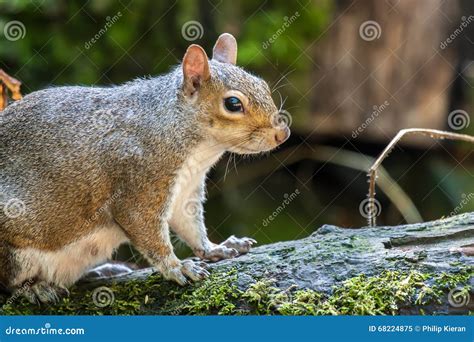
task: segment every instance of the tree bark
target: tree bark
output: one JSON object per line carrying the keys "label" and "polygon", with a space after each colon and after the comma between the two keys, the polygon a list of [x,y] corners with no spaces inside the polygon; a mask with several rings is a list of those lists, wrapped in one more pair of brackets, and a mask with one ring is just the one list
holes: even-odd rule
{"label": "tree bark", "polygon": [[[410,225],[352,229],[347,229],[329,225],[325,225],[308,237],[300,240],[275,243],[254,248],[249,254],[233,259],[210,264],[211,273],[227,272],[230,268],[236,270],[232,283],[241,291],[245,291],[259,280],[272,279],[272,286],[283,291],[290,289],[314,290],[325,296],[330,296],[337,287],[343,286],[344,282],[362,274],[368,277],[377,277],[387,271],[409,272],[414,271],[425,274],[438,275],[443,273],[454,274],[467,270],[469,275],[467,282],[461,285],[469,289],[464,305],[460,306],[451,304],[448,297],[449,285],[437,301],[422,305],[417,305],[410,301],[399,303],[397,314],[419,314],[421,308],[425,314],[466,314],[474,309],[474,295],[472,291],[474,258],[474,212],[431,222]],[[155,272],[151,267],[111,278],[83,281],[79,287],[89,288],[145,279]],[[164,302],[160,300],[159,304],[140,309],[139,313],[146,314],[160,313]],[[240,300],[236,307],[248,307],[249,303]]]}

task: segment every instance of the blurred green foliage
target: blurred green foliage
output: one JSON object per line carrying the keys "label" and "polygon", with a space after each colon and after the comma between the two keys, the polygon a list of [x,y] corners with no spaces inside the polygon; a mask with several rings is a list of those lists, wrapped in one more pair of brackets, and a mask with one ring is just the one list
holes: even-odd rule
{"label": "blurred green foliage", "polygon": [[[236,35],[239,43],[238,63],[275,81],[283,70],[309,71],[311,67],[304,58],[295,59],[301,52],[301,47],[309,46],[316,36],[324,30],[330,18],[331,2],[327,0],[319,1],[317,5],[312,2],[303,3],[283,0],[262,3],[253,1],[201,1],[91,0],[87,1],[43,0],[0,0],[0,33],[8,22],[15,20],[24,23],[26,31],[24,38],[13,41],[0,39],[0,66],[23,81],[27,92],[55,84],[110,84],[123,82],[144,75],[155,75],[169,70],[170,66],[178,63],[190,42],[182,36],[183,25],[192,20],[198,21],[203,27],[202,37],[192,42],[202,45],[209,54],[218,35],[227,31]],[[94,44],[88,44],[115,16],[119,17]],[[271,37],[276,37],[273,43],[263,46]]]}

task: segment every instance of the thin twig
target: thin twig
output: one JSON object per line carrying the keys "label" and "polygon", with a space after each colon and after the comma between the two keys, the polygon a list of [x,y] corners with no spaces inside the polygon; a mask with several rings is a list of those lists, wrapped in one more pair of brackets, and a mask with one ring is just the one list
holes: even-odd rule
{"label": "thin twig", "polygon": [[436,139],[446,139],[464,141],[474,143],[474,137],[469,135],[437,130],[433,129],[412,128],[410,129],[404,129],[398,132],[396,136],[391,141],[375,161],[374,163],[370,168],[368,173],[369,179],[369,190],[368,194],[369,202],[369,211],[368,224],[372,227],[376,225],[375,206],[375,186],[377,175],[377,170],[381,167],[382,161],[386,158],[396,145],[404,136],[413,134],[418,135],[424,135]]}

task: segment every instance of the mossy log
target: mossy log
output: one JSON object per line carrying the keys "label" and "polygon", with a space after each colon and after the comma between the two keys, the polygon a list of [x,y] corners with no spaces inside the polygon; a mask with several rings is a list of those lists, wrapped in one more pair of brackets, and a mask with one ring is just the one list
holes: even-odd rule
{"label": "mossy log", "polygon": [[[211,278],[200,283],[183,287],[164,280],[151,268],[143,269],[119,276],[83,281],[72,289],[71,296],[58,304],[46,307],[31,306],[21,299],[3,306],[4,313],[93,314],[421,314],[470,314],[474,309],[473,279],[474,271],[474,212],[431,222],[410,225],[352,229],[348,229],[325,225],[305,239],[282,242],[256,247],[249,254],[233,259],[210,264]],[[109,293],[99,293],[104,289]]]}

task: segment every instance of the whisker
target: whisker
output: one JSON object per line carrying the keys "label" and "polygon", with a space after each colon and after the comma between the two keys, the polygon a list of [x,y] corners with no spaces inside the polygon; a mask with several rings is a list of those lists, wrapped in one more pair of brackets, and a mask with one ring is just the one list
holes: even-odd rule
{"label": "whisker", "polygon": [[288,108],[284,109],[287,111],[288,111],[295,108],[298,108],[300,106],[293,106]]}
{"label": "whisker", "polygon": [[288,98],[288,97],[287,95],[281,104],[279,111],[280,111],[280,113],[283,108]]}
{"label": "whisker", "polygon": [[[237,136],[239,142],[232,147],[237,148],[247,143],[251,140],[251,136],[247,134],[245,134]],[[214,157],[212,156],[207,157],[209,158],[200,159],[199,162],[202,163],[212,159]],[[237,138],[236,137],[236,136],[234,136],[227,140],[223,143],[233,142],[233,139]],[[204,167],[204,168],[196,170],[193,171],[197,173],[205,170],[208,167]],[[229,160],[228,160],[224,177],[226,176],[228,168]],[[222,142],[219,143],[214,145],[215,146],[222,144]],[[245,139],[241,139],[245,137]],[[209,149],[211,148],[210,146]]]}
{"label": "whisker", "polygon": [[240,139],[246,137],[247,135],[247,133],[240,133],[236,134],[230,134],[228,139],[216,143],[212,145],[207,146],[207,148],[202,151],[207,151],[213,148],[224,144],[231,143],[235,140],[234,139],[237,141],[240,141]]}
{"label": "whisker", "polygon": [[284,83],[283,83],[274,89],[272,92],[273,93],[286,86],[289,84],[290,84],[290,82],[286,82]]}
{"label": "whisker", "polygon": [[236,161],[236,154],[233,153],[233,156],[234,168],[236,172],[237,175],[238,173],[238,171]]}
{"label": "whisker", "polygon": [[284,79],[291,73],[297,69],[294,69],[287,72],[288,73],[283,74],[273,87],[272,94],[275,90],[275,88],[277,88],[280,82]]}
{"label": "whisker", "polygon": [[226,166],[224,174],[224,181],[226,180],[226,176],[228,171],[229,164],[232,158],[232,153],[230,153],[228,160],[226,164]]}
{"label": "whisker", "polygon": [[282,107],[282,103],[283,101],[281,93],[278,91],[277,92],[279,96],[280,102],[280,107],[278,111],[280,112]]}

